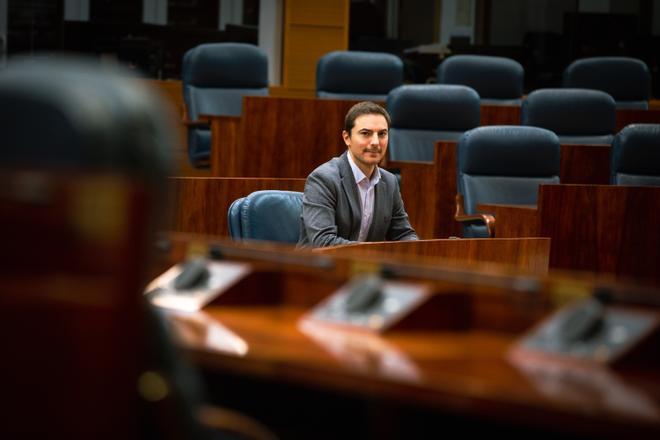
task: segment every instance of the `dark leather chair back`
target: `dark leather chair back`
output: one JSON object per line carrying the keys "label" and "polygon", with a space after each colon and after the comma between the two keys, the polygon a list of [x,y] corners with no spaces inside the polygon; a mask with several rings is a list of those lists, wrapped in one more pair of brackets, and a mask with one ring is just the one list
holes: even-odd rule
{"label": "dark leather chair back", "polygon": [[439,140],[457,140],[467,130],[480,126],[480,110],[479,95],[470,87],[451,85],[405,85],[390,91],[387,100],[387,108],[391,118],[391,124],[389,138],[389,159],[394,160],[419,161],[433,161],[434,143]]}
{"label": "dark leather chair back", "polygon": [[613,139],[616,121],[616,107],[613,98],[604,92],[595,90],[563,88],[565,89],[539,89],[529,94],[523,102],[521,112],[521,125],[541,127],[552,131],[558,135],[561,143],[597,144],[610,145]]}
{"label": "dark leather chair back", "polygon": [[[465,214],[475,214],[477,203],[519,204],[523,205],[536,204],[539,185],[545,183],[559,183],[560,145],[557,136],[549,130],[535,127],[513,126],[483,126],[466,132],[461,138],[458,144],[457,179],[458,193],[463,196]],[[478,224],[471,224],[463,227],[463,237],[487,237],[486,227]]]}
{"label": "dark leather chair back", "polygon": [[660,124],[633,124],[627,126],[616,135],[612,147],[611,176],[611,183],[617,185],[648,186],[660,186]]}
{"label": "dark leather chair back", "polygon": [[320,58],[317,64],[316,79],[317,97],[329,99],[346,99],[380,101],[385,101],[389,91],[403,84],[404,70],[403,63],[399,57],[388,53],[353,51],[333,51]]}
{"label": "dark leather chair back", "polygon": [[479,94],[482,103],[505,105],[520,105],[523,93],[524,77],[524,70],[521,64],[512,59],[494,56],[474,55],[454,55],[446,59],[438,66],[437,75],[437,83],[442,84],[451,84],[468,86],[472,88]]}
{"label": "dark leather chair back", "polygon": [[617,108],[630,108],[647,109],[651,86],[651,76],[647,65],[640,59],[625,57],[595,57],[575,60],[563,72],[563,87],[594,89],[603,91],[612,96],[616,103]]}
{"label": "dark leather chair back", "polygon": [[298,242],[300,218],[302,211],[302,192],[271,190],[255,191],[246,197],[238,199],[231,204],[228,211],[229,235],[235,240],[256,240],[273,241],[294,244]]}
{"label": "dark leather chair back", "polygon": [[[184,99],[190,120],[196,121],[201,114],[236,116],[241,114],[243,96],[268,96],[268,62],[266,54],[256,46],[242,43],[208,43],[192,48],[184,54],[182,69]],[[210,152],[210,130],[206,128],[190,128],[188,138],[188,148],[191,164],[196,165],[208,161]]]}

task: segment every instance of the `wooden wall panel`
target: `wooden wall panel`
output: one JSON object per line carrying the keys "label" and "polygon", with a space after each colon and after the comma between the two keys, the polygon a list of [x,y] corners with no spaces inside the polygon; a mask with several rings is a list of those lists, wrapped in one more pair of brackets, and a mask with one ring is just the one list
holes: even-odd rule
{"label": "wooden wall panel", "polygon": [[299,94],[303,90],[311,91],[315,90],[316,65],[319,58],[326,53],[335,50],[348,50],[348,32],[349,0],[329,0],[321,2],[311,2],[303,0],[286,1],[284,18],[283,71],[283,81],[281,94],[286,96],[286,89],[297,90]]}
{"label": "wooden wall panel", "polygon": [[228,236],[227,216],[228,208],[233,201],[254,191],[269,189],[296,191],[303,192],[305,179],[230,178],[175,177],[170,180],[174,187],[174,216],[171,228],[173,231],[182,232],[224,236]]}

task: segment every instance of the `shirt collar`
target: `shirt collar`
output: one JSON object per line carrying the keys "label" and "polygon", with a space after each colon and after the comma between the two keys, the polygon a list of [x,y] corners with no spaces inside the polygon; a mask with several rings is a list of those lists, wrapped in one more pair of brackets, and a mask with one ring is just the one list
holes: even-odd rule
{"label": "shirt collar", "polygon": [[[358,183],[367,178],[367,177],[359,167],[355,163],[351,153],[347,151],[347,155],[349,163],[355,179],[356,183]],[[369,178],[370,185],[375,185],[379,182],[381,177],[378,165],[376,166],[373,174],[370,180]]]}

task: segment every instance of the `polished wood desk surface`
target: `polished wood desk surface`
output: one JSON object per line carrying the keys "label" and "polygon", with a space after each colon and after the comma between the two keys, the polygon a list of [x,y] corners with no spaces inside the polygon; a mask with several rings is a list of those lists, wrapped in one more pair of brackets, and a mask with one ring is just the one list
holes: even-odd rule
{"label": "polished wood desk surface", "polygon": [[514,363],[507,357],[516,339],[514,334],[475,329],[458,332],[396,332],[384,336],[344,332],[300,323],[305,310],[297,307],[252,307],[212,307],[193,315],[171,317],[183,346],[196,365],[212,371],[217,370],[274,381],[294,382],[311,388],[375,398],[393,399],[449,413],[467,413],[476,418],[495,419],[504,423],[519,423],[568,431],[584,429],[594,435],[637,435],[645,430],[660,432],[658,374],[650,370],[621,373],[604,368],[576,367],[537,363],[531,360]]}
{"label": "polished wood desk surface", "polygon": [[[575,363],[536,358],[512,351],[523,332],[555,308],[549,297],[514,289],[514,278],[500,277],[512,281],[505,286],[476,282],[480,275],[467,272],[460,282],[424,279],[433,272],[418,272],[418,282],[431,282],[440,298],[464,298],[463,306],[451,309],[461,324],[457,327],[446,326],[441,322],[425,330],[394,330],[381,334],[338,328],[305,318],[308,310],[346,280],[331,271],[316,271],[316,276],[294,268],[277,270],[280,278],[274,279],[263,261],[249,280],[230,288],[239,299],[244,289],[251,289],[253,302],[237,303],[221,302],[194,313],[168,315],[182,346],[194,363],[210,373],[223,373],[261,381],[291,384],[320,392],[395,402],[443,414],[468,415],[477,422],[483,420],[567,434],[646,437],[660,433],[660,386],[657,365],[639,363],[616,369],[589,363]],[[583,289],[584,285],[563,280],[543,291]],[[252,289],[264,288],[261,299]],[[278,396],[279,404],[286,405],[286,396]],[[297,294],[286,293],[291,289],[300,290]]]}
{"label": "polished wood desk surface", "polygon": [[494,263],[502,266],[507,265],[520,272],[538,274],[546,274],[548,269],[548,260],[550,248],[550,240],[546,238],[506,238],[504,239],[445,239],[387,242],[367,242],[350,244],[314,249],[314,252],[325,255],[333,255],[357,258],[373,255],[388,255],[403,261],[416,261],[407,257],[420,257],[416,260],[428,262],[435,261],[439,264],[479,264],[483,266],[489,263]]}

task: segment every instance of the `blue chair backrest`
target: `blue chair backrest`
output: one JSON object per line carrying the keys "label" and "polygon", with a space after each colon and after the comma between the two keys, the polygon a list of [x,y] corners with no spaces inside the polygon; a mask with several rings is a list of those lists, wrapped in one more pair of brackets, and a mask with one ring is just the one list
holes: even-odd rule
{"label": "blue chair backrest", "polygon": [[298,242],[300,230],[300,218],[302,211],[302,192],[271,190],[255,191],[246,197],[238,199],[232,203],[228,211],[228,222],[230,236],[235,240],[258,240],[282,242],[294,244]]}
{"label": "blue chair backrest", "polygon": [[524,70],[521,64],[512,59],[501,57],[477,55],[455,55],[444,60],[438,67],[437,80],[438,84],[448,84],[463,85],[473,88],[480,96],[482,103],[506,105],[520,105],[523,93],[524,75]]}
{"label": "blue chair backrest", "polygon": [[479,95],[471,88],[464,86],[436,85],[405,85],[392,90],[387,97],[387,108],[391,118],[389,141],[389,160],[424,161],[433,161],[434,143],[439,140],[457,141],[465,131],[480,125],[480,106]]}
{"label": "blue chair backrest", "polygon": [[[476,128],[465,133],[458,142],[457,183],[458,193],[463,196],[465,214],[475,214],[477,203],[517,204],[524,205],[537,204],[538,186],[545,183],[559,183],[560,153],[559,138],[549,130],[535,127],[515,126],[486,126]],[[487,237],[486,226],[470,225],[463,228],[464,237]]]}
{"label": "blue chair backrest", "polygon": [[[184,54],[182,68],[184,101],[188,110],[189,119],[196,120],[202,114],[226,116],[237,116],[241,114],[243,96],[268,96],[268,62],[266,54],[256,46],[242,43],[208,43],[192,48]],[[210,130],[195,128],[189,131],[188,139],[190,160],[193,165],[209,158],[210,148]]]}
{"label": "blue chair backrest", "polygon": [[403,84],[404,70],[403,63],[399,57],[388,53],[353,51],[333,51],[320,58],[317,64],[316,81],[317,97],[329,99],[347,99],[381,101],[385,100],[390,90]]}
{"label": "blue chair backrest", "polygon": [[642,60],[626,57],[595,57],[579,59],[573,62],[563,71],[563,86],[571,88],[584,88],[601,90],[612,96],[618,108],[634,108],[647,109],[651,86],[651,77],[648,67]]}
{"label": "blue chair backrest", "polygon": [[613,98],[604,92],[596,90],[564,88],[560,89],[539,89],[529,94],[523,102],[521,112],[521,124],[544,128],[552,131],[558,135],[561,143],[601,144],[610,145],[613,139],[616,121],[616,107]]}
{"label": "blue chair backrest", "polygon": [[611,183],[618,185],[651,186],[660,186],[660,124],[633,124],[627,126],[616,135],[612,147],[611,176]]}

